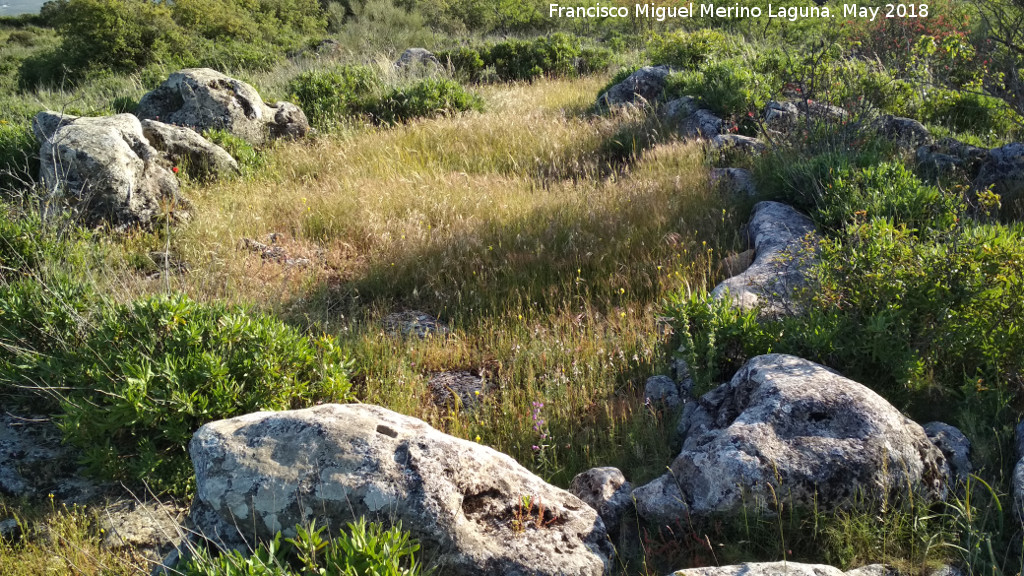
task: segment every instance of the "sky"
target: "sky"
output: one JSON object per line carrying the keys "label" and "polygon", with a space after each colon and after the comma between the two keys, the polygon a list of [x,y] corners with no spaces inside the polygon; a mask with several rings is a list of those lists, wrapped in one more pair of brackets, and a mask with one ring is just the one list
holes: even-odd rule
{"label": "sky", "polygon": [[0,16],[9,16],[27,13],[37,13],[46,0],[0,0]]}

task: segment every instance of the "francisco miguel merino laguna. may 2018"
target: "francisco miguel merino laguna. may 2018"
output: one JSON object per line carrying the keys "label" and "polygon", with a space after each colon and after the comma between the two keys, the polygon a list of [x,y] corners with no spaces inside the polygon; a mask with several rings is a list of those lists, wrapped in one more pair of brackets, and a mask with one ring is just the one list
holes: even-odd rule
{"label": "francisco miguel merino laguna. may 2018", "polygon": [[793,21],[808,18],[832,18],[840,15],[845,18],[862,18],[874,21],[878,16],[893,17],[927,17],[928,4],[888,4],[885,11],[882,6],[869,6],[854,4],[843,4],[842,8],[825,6],[779,6],[769,3],[767,7],[747,6],[736,3],[731,5],[699,4],[688,3],[668,6],[651,3],[634,4],[632,10],[626,6],[605,5],[587,6],[567,6],[553,3],[549,4],[549,18],[651,18],[660,22],[671,19],[702,17],[719,18],[778,18]]}

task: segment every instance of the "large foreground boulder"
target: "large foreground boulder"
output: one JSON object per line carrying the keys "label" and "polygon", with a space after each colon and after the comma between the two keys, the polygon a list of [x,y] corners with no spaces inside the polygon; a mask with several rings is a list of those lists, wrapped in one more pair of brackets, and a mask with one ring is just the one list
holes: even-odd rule
{"label": "large foreground boulder", "polygon": [[637,70],[621,82],[613,86],[606,92],[600,95],[597,102],[599,107],[613,107],[631,104],[643,105],[653,103],[660,98],[664,90],[670,70],[669,66],[647,66]]}
{"label": "large foreground boulder", "polygon": [[47,189],[49,203],[66,205],[77,212],[87,224],[94,225],[108,222],[117,226],[148,225],[164,212],[172,217],[184,217],[187,204],[179,193],[179,184],[175,175],[161,164],[161,154],[150,145],[144,136],[141,124],[135,116],[124,114],[102,117],[78,117],[48,111],[37,114],[32,126],[40,145],[40,177]]}
{"label": "large foreground boulder", "polygon": [[199,132],[211,129],[224,129],[256,146],[276,138],[305,136],[309,131],[308,121],[303,111],[293,104],[284,102],[267,105],[252,86],[211,69],[199,68],[182,70],[173,74],[162,84],[142,98],[136,111],[137,117],[192,128]]}
{"label": "large foreground boulder", "polygon": [[197,528],[208,534],[228,525],[241,527],[246,540],[270,538],[276,531],[293,534],[295,524],[313,521],[333,532],[358,517],[387,522],[399,522],[421,542],[425,554],[440,565],[440,573],[457,576],[482,574],[598,576],[610,569],[611,548],[604,525],[593,508],[566,491],[548,485],[506,455],[479,444],[443,434],[419,420],[370,405],[325,405],[303,410],[253,414],[204,425],[195,435],[189,447],[196,473],[196,501],[210,520],[197,519]]}
{"label": "large foreground boulder", "polygon": [[702,515],[737,512],[745,506],[770,510],[779,503],[831,509],[844,505],[859,495],[881,502],[912,489],[920,498],[944,499],[949,468],[942,453],[929,440],[923,429],[871,390],[823,366],[793,356],[774,354],[753,358],[730,380],[687,406],[679,425],[684,447],[665,475],[633,491],[638,514],[653,522],[668,524],[689,514]]}
{"label": "large foreground boulder", "polygon": [[815,244],[814,226],[810,219],[790,206],[776,202],[764,201],[755,205],[747,233],[752,239],[756,256],[754,262],[747,270],[720,283],[712,292],[713,297],[720,299],[728,296],[733,304],[744,309],[759,307],[764,314],[777,316],[794,312],[792,297],[795,290],[804,283],[806,270],[813,257],[811,247]]}

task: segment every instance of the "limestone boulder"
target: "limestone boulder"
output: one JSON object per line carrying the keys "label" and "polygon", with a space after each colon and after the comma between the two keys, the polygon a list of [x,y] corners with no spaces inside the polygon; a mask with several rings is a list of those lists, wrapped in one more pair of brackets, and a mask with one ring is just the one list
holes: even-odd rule
{"label": "limestone boulder", "polygon": [[621,526],[622,518],[633,506],[631,495],[633,487],[620,470],[613,467],[601,467],[588,470],[577,475],[572,480],[569,488],[570,492],[596,510],[602,519],[609,533],[616,533]]}
{"label": "limestone boulder", "polygon": [[620,83],[613,86],[606,92],[600,95],[597,102],[598,106],[609,108],[626,105],[643,105],[652,104],[660,98],[664,90],[670,70],[669,66],[647,66],[637,70]]}
{"label": "limestone boulder", "polygon": [[953,426],[940,422],[930,422],[925,424],[923,428],[929,439],[944,455],[950,467],[952,478],[959,482],[966,482],[973,469],[971,458],[971,442],[960,430]]}
{"label": "limestone boulder", "polygon": [[758,193],[753,174],[748,170],[740,168],[731,168],[720,168],[712,169],[709,176],[710,182],[714,185],[723,188],[734,195],[749,197],[755,197]]}
{"label": "limestone boulder", "polygon": [[880,118],[879,129],[881,133],[901,146],[912,149],[932,143],[933,139],[929,130],[920,122],[913,119],[889,115],[885,115]]}
{"label": "limestone boulder", "polygon": [[231,526],[241,527],[237,535],[248,540],[269,538],[278,531],[292,536],[295,525],[313,521],[333,532],[359,517],[390,523],[398,521],[421,543],[425,557],[439,567],[439,573],[457,576],[475,574],[597,576],[610,570],[612,551],[603,522],[593,509],[574,495],[543,482],[508,456],[480,444],[445,435],[421,421],[372,405],[324,405],[304,410],[252,414],[205,425],[195,435],[189,446],[196,473],[196,501],[208,519],[192,517],[202,533],[230,531]]}
{"label": "limestone boulder", "polygon": [[988,150],[963,143],[951,138],[945,138],[934,144],[928,144],[918,147],[915,154],[918,169],[930,176],[944,176],[958,172],[973,178],[977,175],[981,165],[987,155]]}
{"label": "limestone boulder", "polygon": [[207,68],[183,69],[173,74],[157,88],[143,96],[136,111],[137,117],[191,128],[200,133],[212,128],[225,130],[255,145],[261,145],[273,139],[303,137],[310,131],[306,115],[294,104],[282,102],[267,105],[251,85]]}
{"label": "limestone boulder", "polygon": [[748,228],[748,233],[753,242],[755,253],[754,262],[741,273],[722,282],[712,292],[713,297],[719,299],[728,297],[734,305],[746,309],[758,307],[765,315],[780,316],[794,312],[797,307],[792,298],[794,291],[805,283],[807,268],[813,263],[813,248],[817,241],[814,226],[810,219],[793,208],[781,203],[768,201],[756,203]]}
{"label": "limestone boulder", "polygon": [[924,430],[871,390],[823,366],[793,356],[772,354],[753,358],[727,383],[722,385],[687,406],[679,425],[683,448],[665,475],[633,491],[638,514],[654,523],[669,524],[690,514],[701,516],[737,512],[745,506],[766,510],[776,509],[777,501],[789,506],[813,505],[824,511],[842,506],[859,496],[881,500],[913,491],[918,498],[944,499],[949,468],[941,451],[930,442]]}
{"label": "limestone boulder", "polygon": [[989,150],[981,164],[978,174],[974,182],[976,188],[983,189],[991,186],[993,191],[1001,196],[1003,206],[1018,216],[1024,215],[1024,143],[1016,142],[1001,147]]}
{"label": "limestone boulder", "polygon": [[427,49],[421,48],[409,48],[403,52],[393,65],[397,68],[409,68],[433,66],[440,66],[439,62],[435,55]]}
{"label": "limestone boulder", "polygon": [[140,225],[145,227],[164,214],[172,218],[187,217],[188,203],[181,197],[178,178],[161,163],[161,154],[145,139],[140,121],[129,113],[103,117],[75,117],[47,111],[38,114],[32,125],[40,146],[40,178],[46,187],[48,203],[55,206],[66,206],[75,212],[89,225],[108,223],[121,227]]}
{"label": "limestone boulder", "polygon": [[151,145],[160,152],[169,166],[180,166],[192,177],[204,179],[212,179],[224,174],[237,173],[239,169],[237,162],[227,151],[203,137],[190,128],[170,125],[154,120],[142,120],[143,134]]}

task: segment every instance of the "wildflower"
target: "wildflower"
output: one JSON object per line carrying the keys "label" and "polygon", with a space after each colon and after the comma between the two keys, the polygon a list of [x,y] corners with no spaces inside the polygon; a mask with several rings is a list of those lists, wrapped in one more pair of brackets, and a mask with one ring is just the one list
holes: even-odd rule
{"label": "wildflower", "polygon": [[179,168],[176,166],[175,166],[171,168],[172,172],[176,174],[179,172]]}
{"label": "wildflower", "polygon": [[536,446],[538,445],[534,445],[531,447],[534,452],[535,450],[535,452],[540,450],[540,447]]}
{"label": "wildflower", "polygon": [[481,439],[481,437],[480,435],[476,435],[475,437],[475,441],[478,443],[480,443]]}

